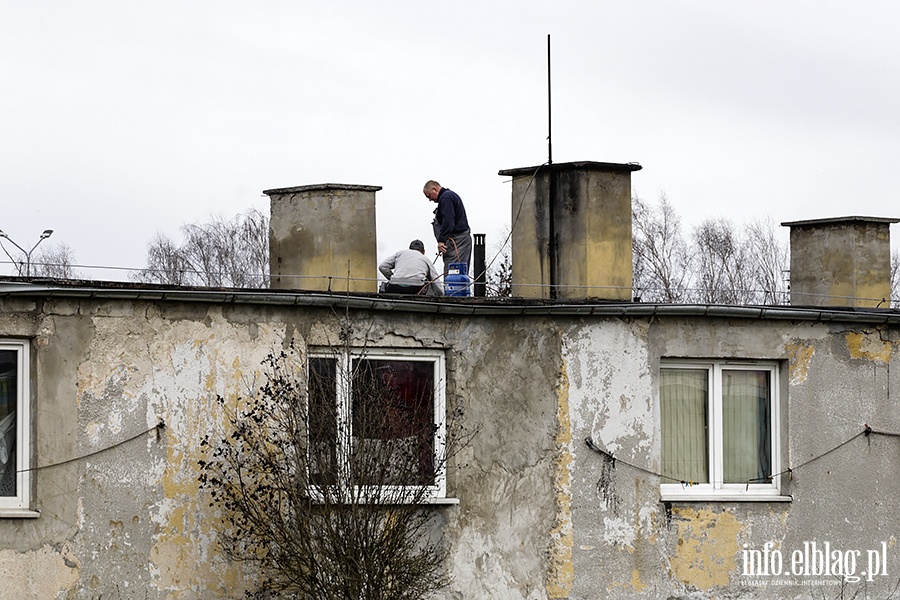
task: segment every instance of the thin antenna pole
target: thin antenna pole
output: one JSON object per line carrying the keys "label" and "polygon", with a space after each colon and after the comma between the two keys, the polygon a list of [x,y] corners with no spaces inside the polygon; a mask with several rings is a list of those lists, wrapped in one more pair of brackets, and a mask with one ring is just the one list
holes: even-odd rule
{"label": "thin antenna pole", "polygon": [[548,164],[552,165],[552,117],[551,102],[552,98],[551,89],[551,45],[550,34],[547,34],[547,79],[548,101]]}
{"label": "thin antenna pole", "polygon": [[550,286],[549,293],[551,299],[556,299],[558,295],[557,289],[559,268],[558,261],[558,244],[555,213],[557,188],[555,173],[553,168],[552,149],[551,70],[551,43],[550,34],[547,34],[547,74],[548,108],[548,183],[549,190],[548,215],[548,256],[549,260],[548,273]]}

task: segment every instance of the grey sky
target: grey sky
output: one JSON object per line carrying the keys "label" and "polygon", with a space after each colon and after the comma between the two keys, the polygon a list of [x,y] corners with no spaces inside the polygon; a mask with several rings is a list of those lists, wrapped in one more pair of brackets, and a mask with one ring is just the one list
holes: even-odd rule
{"label": "grey sky", "polygon": [[[808,1],[467,2],[433,4],[420,2],[61,2],[0,0],[0,194],[5,208],[0,227],[22,245],[31,245],[45,227],[57,230],[50,242],[69,244],[80,264],[143,267],[146,245],[158,230],[176,238],[182,224],[269,206],[262,189],[330,182],[381,185],[376,199],[380,258],[421,237],[430,256],[436,247],[429,228],[431,206],[420,191],[431,177],[462,194],[474,231],[488,233],[489,247],[509,221],[510,185],[496,171],[546,162],[546,34],[553,36],[553,161],[640,162],[644,168],[633,176],[633,191],[651,201],[664,191],[690,225],[708,216],[744,221],[770,216],[775,222],[856,214],[899,218],[900,107],[900,5],[889,1],[859,3]],[[120,272],[90,270],[87,276],[105,279],[124,278]]]}

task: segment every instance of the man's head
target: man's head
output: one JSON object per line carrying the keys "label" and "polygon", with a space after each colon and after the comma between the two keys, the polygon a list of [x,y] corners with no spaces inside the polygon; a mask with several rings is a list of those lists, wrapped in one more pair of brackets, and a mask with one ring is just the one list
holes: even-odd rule
{"label": "man's head", "polygon": [[440,184],[433,180],[429,180],[424,186],[423,191],[424,195],[430,200],[434,202],[438,202],[438,197],[442,188]]}
{"label": "man's head", "polygon": [[418,251],[424,255],[425,250],[423,242],[417,239],[410,242],[409,249]]}

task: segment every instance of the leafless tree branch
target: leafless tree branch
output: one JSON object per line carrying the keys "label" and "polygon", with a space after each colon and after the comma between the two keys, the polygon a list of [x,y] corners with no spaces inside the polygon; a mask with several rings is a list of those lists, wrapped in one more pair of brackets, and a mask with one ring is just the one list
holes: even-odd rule
{"label": "leafless tree branch", "polygon": [[163,234],[157,234],[148,246],[147,267],[135,277],[138,281],[177,285],[191,285],[213,287],[261,288],[269,285],[268,231],[269,227],[268,217],[260,211],[251,209],[228,220],[216,215],[205,223],[184,225],[181,230],[183,240],[181,246]]}
{"label": "leafless tree branch", "polygon": [[61,279],[73,279],[79,276],[74,268],[75,253],[66,243],[39,248],[31,263],[31,271],[33,276]]}
{"label": "leafless tree branch", "polygon": [[[224,549],[231,558],[255,563],[260,569],[259,592],[295,593],[301,598],[382,600],[423,598],[448,584],[446,552],[434,510],[427,503],[436,474],[443,471],[461,436],[452,433],[439,440],[439,424],[435,423],[433,387],[416,385],[402,361],[356,358],[348,377],[339,370],[339,352],[348,350],[348,342],[331,357],[310,357],[292,349],[271,354],[266,361],[266,377],[259,389],[231,406],[221,397],[218,404],[225,409],[227,428],[202,440],[207,456],[201,463],[201,488],[210,494],[212,505],[221,508],[225,526],[219,535]],[[349,413],[339,409],[341,398],[350,398]],[[353,395],[344,392],[352,385]]]}

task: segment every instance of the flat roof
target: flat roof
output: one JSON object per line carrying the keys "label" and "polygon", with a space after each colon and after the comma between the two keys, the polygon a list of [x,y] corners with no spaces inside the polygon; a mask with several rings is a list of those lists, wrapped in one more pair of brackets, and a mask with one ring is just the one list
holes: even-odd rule
{"label": "flat roof", "polygon": [[216,304],[286,306],[350,309],[368,311],[410,313],[424,313],[459,316],[522,316],[628,318],[685,317],[701,317],[758,320],[782,320],[900,325],[900,311],[888,308],[799,306],[795,305],[746,305],[678,304],[596,300],[551,300],[497,297],[418,297],[382,295],[371,293],[325,292],[290,290],[184,287],[137,283],[40,279],[3,276],[0,280],[0,298],[20,297],[49,299],[56,298],[161,302],[191,302]]}
{"label": "flat roof", "polygon": [[817,219],[782,222],[780,226],[797,227],[814,226],[826,224],[835,224],[855,222],[882,223],[887,224],[891,224],[900,222],[900,218],[892,218],[861,216],[846,216],[838,217]]}
{"label": "flat roof", "polygon": [[498,174],[502,176],[532,176],[540,170],[549,170],[558,171],[573,170],[577,169],[582,170],[610,172],[634,172],[642,169],[642,167],[638,162],[622,163],[594,162],[593,161],[579,161],[575,162],[556,163],[509,169],[500,170]]}
{"label": "flat roof", "polygon": [[382,190],[381,186],[328,183],[327,183],[322,184],[316,184],[264,190],[263,193],[270,196],[274,194],[286,194],[308,192],[318,191],[337,190],[376,192]]}

